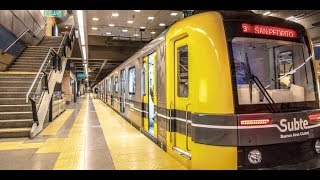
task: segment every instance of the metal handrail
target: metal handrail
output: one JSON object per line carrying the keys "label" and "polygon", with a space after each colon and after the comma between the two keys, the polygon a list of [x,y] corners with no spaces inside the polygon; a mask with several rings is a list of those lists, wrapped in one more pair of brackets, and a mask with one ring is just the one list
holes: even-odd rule
{"label": "metal handrail", "polygon": [[64,35],[62,40],[58,49],[58,55],[59,55],[61,47],[62,47],[65,40],[66,36],[68,33],[64,33],[66,34]]}
{"label": "metal handrail", "polygon": [[[16,40],[9,45],[3,52],[1,52],[2,54],[7,52],[16,42],[20,39],[28,32],[34,37],[45,27],[47,23],[46,23],[42,26],[39,25],[37,21],[36,23],[41,27],[34,33],[32,32],[26,24],[22,21],[21,20],[13,11],[12,13],[12,10],[9,11],[24,25],[27,29],[20,35],[19,36]],[[29,11],[27,12],[32,16]],[[36,20],[32,17],[35,22]]]}
{"label": "metal handrail", "polygon": [[[7,52],[16,42],[20,39],[28,32],[30,32],[30,29],[26,29],[19,37],[6,48],[2,53],[2,54]],[[36,30],[38,31],[34,34],[37,35],[40,31],[40,30],[44,28],[46,25],[45,23],[42,27],[41,26],[39,30]]]}
{"label": "metal handrail", "polygon": [[22,24],[29,30],[31,35],[34,37],[35,37],[35,34],[32,32],[31,31],[29,27],[15,14],[11,9],[10,11]]}
{"label": "metal handrail", "polygon": [[29,11],[30,10],[26,10],[31,17],[34,21],[35,23],[36,21],[36,24],[40,27],[41,27],[39,23],[38,23],[34,17]]}
{"label": "metal handrail", "polygon": [[26,29],[19,37],[6,48],[3,52],[4,53],[8,51],[6,50],[8,50],[22,37],[28,32],[29,32],[29,29]]}
{"label": "metal handrail", "polygon": [[33,81],[26,95],[26,103],[28,103],[28,98],[37,80],[39,76],[42,71],[42,69],[44,66],[48,58],[51,53],[52,50],[54,50],[51,46],[46,56],[39,69],[36,76]]}
{"label": "metal handrail", "polygon": [[62,46],[63,46],[63,42],[65,41],[66,35],[70,34],[68,33],[66,33],[63,38],[60,44],[59,48],[57,52],[51,47],[50,48],[48,52],[39,69],[36,76],[33,81],[26,95],[26,101],[28,104],[29,96],[40,74],[41,73],[44,66],[47,61],[48,58],[52,51],[53,52],[57,55],[60,56],[59,54]]}
{"label": "metal handrail", "polygon": [[47,24],[48,23],[46,23],[38,29],[35,33],[36,36]]}

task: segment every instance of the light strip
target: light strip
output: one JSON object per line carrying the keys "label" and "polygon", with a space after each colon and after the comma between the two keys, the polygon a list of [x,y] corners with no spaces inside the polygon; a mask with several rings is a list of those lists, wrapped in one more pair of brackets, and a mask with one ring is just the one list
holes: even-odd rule
{"label": "light strip", "polygon": [[82,46],[82,53],[84,61],[86,61],[86,50],[85,46]]}
{"label": "light strip", "polygon": [[80,28],[82,26],[83,27],[84,26],[83,21],[84,23],[83,18],[83,11],[81,10],[77,10],[78,26],[79,24]]}

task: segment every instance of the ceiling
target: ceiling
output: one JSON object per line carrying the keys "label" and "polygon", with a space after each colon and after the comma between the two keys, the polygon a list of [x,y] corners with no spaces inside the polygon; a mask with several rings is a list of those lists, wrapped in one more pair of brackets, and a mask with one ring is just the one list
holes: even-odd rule
{"label": "ceiling", "polygon": [[[110,73],[113,69],[117,67],[141,48],[147,43],[158,35],[175,22],[183,17],[182,11],[166,10],[142,10],[139,12],[135,12],[135,10],[85,10],[86,28],[86,33],[88,48],[88,64],[89,82],[91,86],[97,83]],[[273,16],[283,18],[285,19],[291,17],[290,19],[303,25],[308,31],[314,44],[320,44],[320,10],[251,10],[256,13],[261,14],[269,12],[268,16]],[[78,71],[82,71],[83,67],[81,59],[80,47],[77,53],[73,53],[72,57],[76,57],[73,61]],[[60,28],[64,29],[64,28],[72,26],[74,22],[72,15],[71,18],[60,24]],[[173,12],[178,14],[175,16],[169,15]],[[140,31],[141,27],[145,27],[145,31]],[[112,16],[116,13],[119,16]],[[153,16],[153,19],[148,18]]]}
{"label": "ceiling", "polygon": [[[147,43],[161,33],[169,26],[179,19],[183,18],[183,14],[181,11],[161,10],[137,10],[141,12],[137,12],[134,10],[87,10],[86,13],[88,44],[88,65],[89,81],[90,85],[94,85],[100,81],[122,63],[130,57]],[[174,16],[169,14],[174,13],[178,13]],[[144,29],[141,32],[140,29]]]}

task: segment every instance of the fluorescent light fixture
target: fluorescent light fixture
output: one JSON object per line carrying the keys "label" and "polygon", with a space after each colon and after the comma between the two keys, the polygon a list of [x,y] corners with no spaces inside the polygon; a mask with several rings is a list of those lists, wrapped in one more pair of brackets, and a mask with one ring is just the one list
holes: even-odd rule
{"label": "fluorescent light fixture", "polygon": [[86,60],[86,50],[85,46],[82,46],[82,51],[83,59]]}
{"label": "fluorescent light fixture", "polygon": [[114,27],[114,24],[109,24],[110,27]]}
{"label": "fluorescent light fixture", "polygon": [[128,20],[127,23],[132,24],[134,22],[132,20]]}
{"label": "fluorescent light fixture", "polygon": [[262,14],[264,15],[268,15],[272,12],[268,11],[264,13]]}
{"label": "fluorescent light fixture", "polygon": [[77,10],[77,14],[78,24],[80,27],[85,25],[82,23],[84,22],[83,19],[83,11],[81,10]]}
{"label": "fluorescent light fixture", "polygon": [[160,23],[159,26],[165,26],[165,24],[164,23]]}
{"label": "fluorescent light fixture", "polygon": [[107,35],[111,35],[111,32],[106,32]]}
{"label": "fluorescent light fixture", "polygon": [[97,30],[99,28],[96,27],[92,27],[92,30]]}
{"label": "fluorescent light fixture", "polygon": [[134,12],[141,12],[141,10],[134,10]]}
{"label": "fluorescent light fixture", "polygon": [[169,15],[174,16],[178,15],[178,13],[174,12],[173,12]]}
{"label": "fluorescent light fixture", "polygon": [[128,30],[126,29],[121,30],[124,32],[128,32]]}
{"label": "fluorescent light fixture", "polygon": [[145,27],[140,27],[140,29],[145,29]]}
{"label": "fluorescent light fixture", "polygon": [[153,17],[148,17],[149,20],[153,20],[155,18]]}
{"label": "fluorescent light fixture", "polygon": [[152,31],[151,34],[155,34],[157,32]]}
{"label": "fluorescent light fixture", "polygon": [[96,17],[95,17],[91,19],[94,21],[98,21],[100,19]]}
{"label": "fluorescent light fixture", "polygon": [[113,18],[114,17],[118,17],[120,15],[117,13],[112,13]]}
{"label": "fluorescent light fixture", "polygon": [[83,26],[79,28],[80,33],[81,45],[85,45],[85,41],[84,30]]}
{"label": "fluorescent light fixture", "polygon": [[139,34],[134,34],[135,37],[139,36]]}
{"label": "fluorescent light fixture", "polygon": [[67,29],[70,27],[66,26],[64,27]]}

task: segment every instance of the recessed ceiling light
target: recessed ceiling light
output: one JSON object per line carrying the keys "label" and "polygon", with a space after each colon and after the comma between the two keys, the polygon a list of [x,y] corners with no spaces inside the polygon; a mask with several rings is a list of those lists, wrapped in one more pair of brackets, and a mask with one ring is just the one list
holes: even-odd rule
{"label": "recessed ceiling light", "polygon": [[135,37],[139,36],[139,34],[134,34]]}
{"label": "recessed ceiling light", "polygon": [[125,32],[129,31],[126,29],[121,30],[124,32]]}
{"label": "recessed ceiling light", "polygon": [[134,12],[141,12],[141,10],[134,10]]}
{"label": "recessed ceiling light", "polygon": [[148,17],[149,20],[153,20],[155,18],[153,17]]}
{"label": "recessed ceiling light", "polygon": [[145,29],[145,27],[140,27],[140,29]]}
{"label": "recessed ceiling light", "polygon": [[67,29],[70,27],[66,26],[64,27]]}
{"label": "recessed ceiling light", "polygon": [[174,12],[173,12],[169,15],[174,16],[178,15],[178,13]]}
{"label": "recessed ceiling light", "polygon": [[110,27],[114,27],[114,24],[109,24]]}
{"label": "recessed ceiling light", "polygon": [[97,21],[100,19],[95,17],[93,18],[92,19],[92,20]]}
{"label": "recessed ceiling light", "polygon": [[106,32],[107,35],[110,35],[112,33],[110,32]]}
{"label": "recessed ceiling light", "polygon": [[164,23],[160,23],[159,26],[165,26],[165,24]]}
{"label": "recessed ceiling light", "polygon": [[152,31],[151,34],[155,34],[157,32]]}
{"label": "recessed ceiling light", "polygon": [[120,15],[117,13],[112,13],[113,18],[114,17],[118,17]]}
{"label": "recessed ceiling light", "polygon": [[128,20],[127,23],[132,24],[133,22],[134,21]]}
{"label": "recessed ceiling light", "polygon": [[92,30],[97,30],[99,28],[96,27],[92,27]]}

